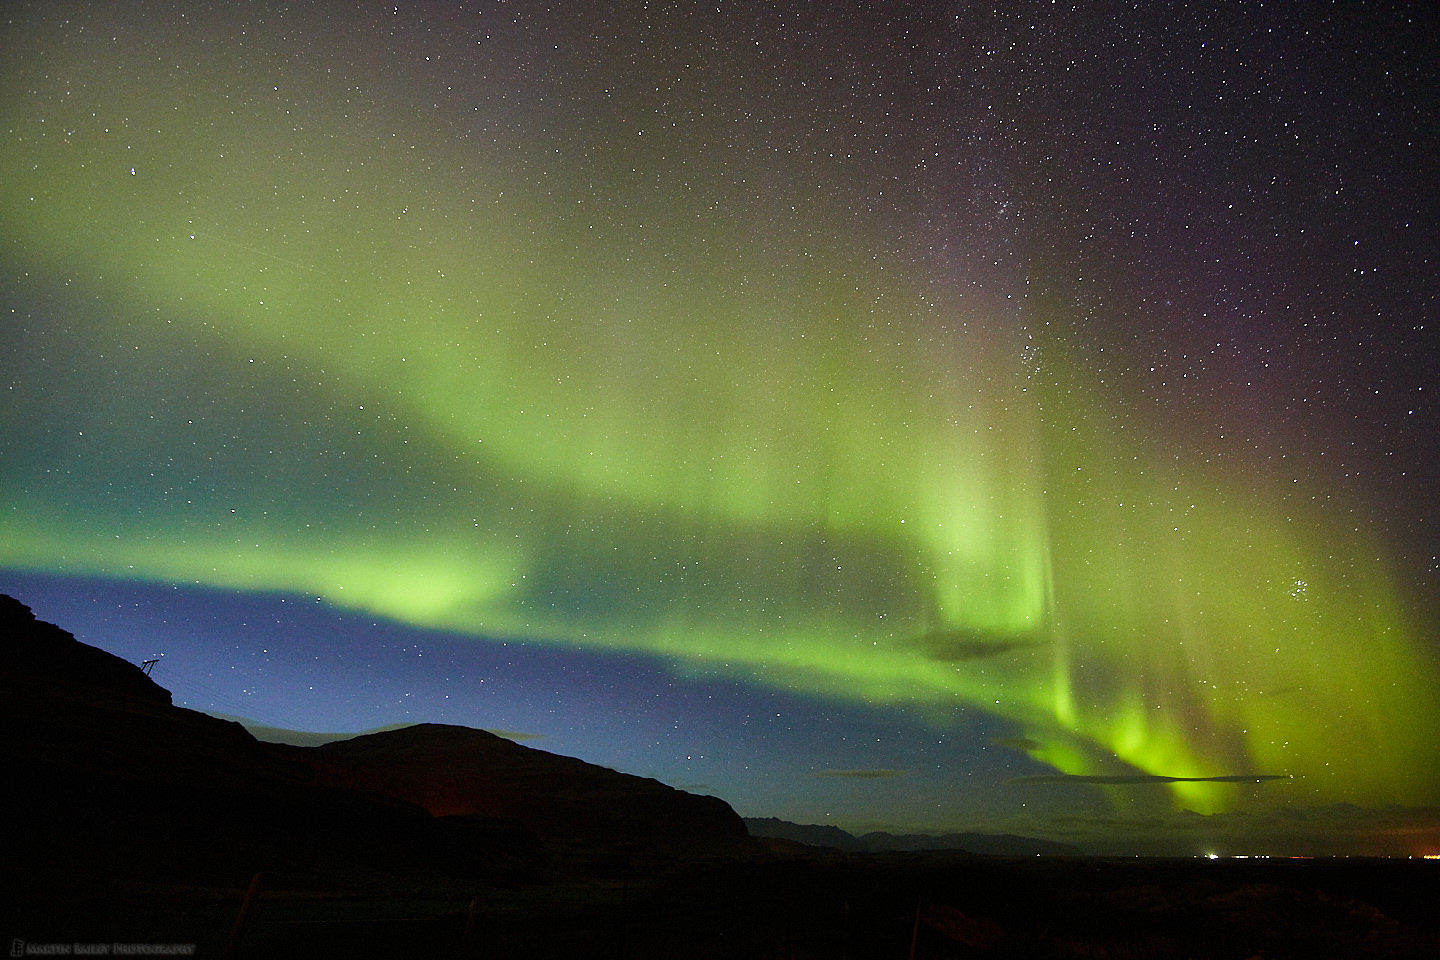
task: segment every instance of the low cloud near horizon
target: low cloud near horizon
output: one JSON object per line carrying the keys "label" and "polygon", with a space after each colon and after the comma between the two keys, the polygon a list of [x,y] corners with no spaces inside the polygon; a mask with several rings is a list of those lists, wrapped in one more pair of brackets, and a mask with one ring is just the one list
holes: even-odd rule
{"label": "low cloud near horizon", "polygon": [[1440,809],[1424,807],[1361,807],[1342,803],[1315,808],[1288,808],[1270,813],[1238,812],[1205,815],[1186,810],[1157,815],[1127,817],[1123,813],[1017,818],[1002,825],[1006,831],[1071,843],[1092,855],[1136,855],[1195,856],[1213,852],[1222,855],[1323,856],[1371,856],[1402,857],[1440,854]]}
{"label": "low cloud near horizon", "polygon": [[1124,775],[1042,774],[1011,778],[1004,781],[1008,785],[1053,784],[1076,783],[1106,785],[1142,785],[1199,782],[1232,783],[1262,782],[1291,779],[1289,775],[1260,774],[1215,776],[1211,777],[1186,777],[1140,774]]}
{"label": "low cloud near horizon", "polygon": [[858,779],[864,780],[885,779],[905,776],[907,771],[895,769],[873,768],[871,769],[841,769],[816,771],[811,774],[812,777],[821,778]]}

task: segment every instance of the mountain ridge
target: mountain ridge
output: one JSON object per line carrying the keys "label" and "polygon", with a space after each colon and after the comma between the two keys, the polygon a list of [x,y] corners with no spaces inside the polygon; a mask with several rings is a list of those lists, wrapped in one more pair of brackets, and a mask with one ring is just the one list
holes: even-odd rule
{"label": "mountain ridge", "polygon": [[320,783],[370,792],[414,804],[437,816],[487,817],[517,822],[541,836],[572,839],[601,838],[637,841],[715,840],[739,842],[749,838],[743,822],[722,799],[685,792],[656,780],[622,773],[589,762],[528,747],[483,730],[456,725],[421,723],[304,748]]}
{"label": "mountain ridge", "polygon": [[1054,841],[1017,835],[967,832],[939,834],[894,834],[882,831],[873,831],[858,836],[833,825],[807,825],[771,817],[767,818],[745,818],[745,823],[752,836],[853,853],[956,851],[977,855],[1014,857],[1021,856],[1079,856],[1083,853],[1074,846]]}

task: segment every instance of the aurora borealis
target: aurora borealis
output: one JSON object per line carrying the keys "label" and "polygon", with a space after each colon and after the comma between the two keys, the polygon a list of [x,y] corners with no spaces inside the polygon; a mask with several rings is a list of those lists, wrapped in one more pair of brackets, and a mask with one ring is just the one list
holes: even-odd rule
{"label": "aurora borealis", "polygon": [[[1069,775],[1094,802],[1219,813],[1333,805],[1439,805],[1434,488],[1434,174],[1421,90],[1435,82],[1434,43],[1396,12],[1309,19],[1255,5],[1138,13],[1122,5],[923,6],[410,4],[82,5],[12,3],[4,10],[0,174],[6,325],[0,460],[0,567],[49,591],[170,586],[239,603],[320,598],[339,633],[272,636],[273,645],[343,651],[369,623],[584,663],[583,682],[555,684],[577,715],[642,712],[643,683],[729,692],[706,734],[723,743],[746,702],[796,697],[835,731],[895,721],[914,741],[806,758],[787,740],[755,770],[796,769],[791,816],[816,823],[831,813],[821,789],[852,790],[848,816],[937,828],[965,826],[975,770],[994,781]],[[764,814],[755,777],[717,764],[694,774],[746,814]],[[894,810],[908,772],[921,766],[953,808]],[[985,787],[987,818],[1008,798],[1044,807],[1046,786]],[[277,699],[257,719],[299,727],[305,720]],[[923,752],[947,738],[963,743],[940,764]]]}

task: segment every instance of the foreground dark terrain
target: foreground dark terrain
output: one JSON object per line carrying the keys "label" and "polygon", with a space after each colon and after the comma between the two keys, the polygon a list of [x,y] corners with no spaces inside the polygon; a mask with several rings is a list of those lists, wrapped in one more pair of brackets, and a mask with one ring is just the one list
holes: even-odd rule
{"label": "foreground dark terrain", "polygon": [[135,943],[145,950],[241,957],[852,957],[1195,958],[1440,957],[1440,863],[1402,860],[1222,861],[983,857],[955,852],[844,853],[782,840],[754,840],[727,804],[462,728],[422,725],[309,749],[259,743],[238,725],[172,706],[169,694],[132,665],[81,643],[8,597],[0,599],[0,752],[7,774],[2,808],[8,831],[0,877],[0,932],[14,955],[73,955]]}
{"label": "foreground dark terrain", "polygon": [[[297,885],[277,875],[278,889],[261,888],[232,955],[238,957],[809,957],[906,958],[914,938],[917,957],[1074,958],[1429,958],[1440,955],[1434,864],[1407,861],[1211,864],[1186,861],[998,860],[931,854],[817,858],[782,856],[714,861],[619,856],[600,863],[554,863],[541,875],[503,883],[400,876]],[[222,956],[245,892],[244,878],[231,887],[48,878],[12,895],[5,920],[6,933],[35,943],[61,941],[194,943],[199,956]]]}

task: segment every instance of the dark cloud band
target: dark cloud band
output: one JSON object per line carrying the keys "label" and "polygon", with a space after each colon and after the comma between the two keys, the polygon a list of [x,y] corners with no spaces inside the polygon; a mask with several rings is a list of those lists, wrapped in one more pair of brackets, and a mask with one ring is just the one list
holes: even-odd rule
{"label": "dark cloud band", "polygon": [[1182,783],[1256,783],[1290,779],[1289,775],[1231,775],[1208,777],[1180,777],[1157,775],[1098,775],[1046,774],[1017,777],[1009,779],[1005,783],[1014,785],[1078,783],[1109,785],[1140,785]]}

